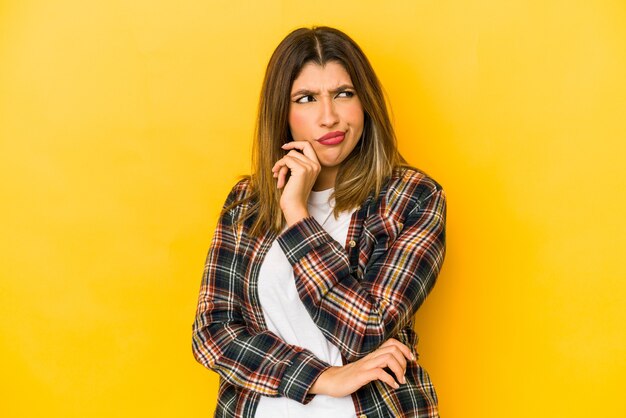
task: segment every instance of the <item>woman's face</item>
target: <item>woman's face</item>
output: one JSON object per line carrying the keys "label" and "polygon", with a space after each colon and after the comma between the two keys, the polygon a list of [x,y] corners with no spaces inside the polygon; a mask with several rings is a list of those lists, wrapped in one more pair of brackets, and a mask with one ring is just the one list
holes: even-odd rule
{"label": "woman's face", "polygon": [[364,119],[364,112],[349,75],[341,64],[330,61],[323,67],[313,63],[306,64],[299,75],[294,81],[291,89],[289,113],[289,125],[292,136],[295,141],[307,141],[312,144],[322,168],[322,172],[336,172],[341,164],[357,145],[363,131]]}

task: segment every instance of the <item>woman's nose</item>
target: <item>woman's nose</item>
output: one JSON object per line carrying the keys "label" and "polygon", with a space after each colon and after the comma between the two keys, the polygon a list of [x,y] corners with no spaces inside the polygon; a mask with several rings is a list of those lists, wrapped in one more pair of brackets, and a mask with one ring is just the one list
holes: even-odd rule
{"label": "woman's nose", "polygon": [[334,125],[338,123],[339,119],[338,115],[336,111],[335,104],[331,98],[327,100],[322,100],[321,106],[320,123],[323,126],[329,127]]}

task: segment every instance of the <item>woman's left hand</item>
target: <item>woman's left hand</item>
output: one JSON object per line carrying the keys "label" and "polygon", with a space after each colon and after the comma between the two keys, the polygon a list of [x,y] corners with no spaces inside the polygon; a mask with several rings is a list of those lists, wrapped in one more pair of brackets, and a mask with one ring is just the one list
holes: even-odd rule
{"label": "woman's left hand", "polygon": [[[313,148],[309,142],[305,141],[294,141],[283,145],[282,148],[288,152],[285,156],[276,162],[272,169],[274,177],[277,178],[277,187],[282,190],[280,205],[286,220],[288,227],[302,219],[309,216],[307,205],[309,195],[316,181],[321,168],[320,164]],[[287,180],[287,173],[291,174]]]}
{"label": "woman's left hand", "polygon": [[321,373],[309,390],[309,394],[323,394],[334,397],[341,397],[349,395],[370,382],[379,380],[395,389],[399,388],[397,381],[401,384],[406,384],[405,374],[407,366],[407,362],[415,360],[409,348],[395,338],[390,338],[376,350],[356,361],[342,366],[333,366]]}

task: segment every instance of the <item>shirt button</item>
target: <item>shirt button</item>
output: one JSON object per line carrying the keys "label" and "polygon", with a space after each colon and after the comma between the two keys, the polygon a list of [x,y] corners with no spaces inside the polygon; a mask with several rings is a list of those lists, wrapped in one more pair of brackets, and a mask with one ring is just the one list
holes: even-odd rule
{"label": "shirt button", "polygon": [[[356,246],[356,242],[353,240],[352,239],[349,243],[349,245],[352,249],[353,248]],[[364,417],[363,415],[359,418],[363,418]]]}
{"label": "shirt button", "polygon": [[367,415],[366,414],[363,414],[359,415],[359,418],[367,418]]}
{"label": "shirt button", "polygon": [[403,227],[403,223],[399,223],[398,225],[399,229],[402,229]]}

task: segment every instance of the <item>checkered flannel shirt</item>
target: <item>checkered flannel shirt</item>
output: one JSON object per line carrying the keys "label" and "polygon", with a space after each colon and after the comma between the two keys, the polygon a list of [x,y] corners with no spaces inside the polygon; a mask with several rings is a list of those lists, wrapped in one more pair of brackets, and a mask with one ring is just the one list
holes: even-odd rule
{"label": "checkered flannel shirt", "polygon": [[[192,347],[196,360],[221,376],[215,417],[253,417],[261,395],[273,397],[284,396],[306,405],[313,397],[308,391],[319,375],[330,366],[306,349],[286,343],[266,326],[257,291],[259,271],[263,258],[276,238],[293,268],[299,295],[310,316],[329,341],[339,348],[345,363],[355,361],[373,351],[391,336],[415,350],[418,338],[412,328],[414,314],[433,287],[444,260],[446,203],[444,192],[440,185],[423,173],[410,169],[396,170],[376,199],[371,195],[352,216],[345,245],[333,240],[312,217],[303,219],[278,235],[268,231],[261,239],[247,235],[253,220],[237,221],[250,202],[239,205],[221,215],[210,247],[202,280],[193,330]],[[379,381],[370,382],[351,395],[358,417],[438,417],[437,396],[427,372],[415,361],[408,361],[405,383],[396,390]],[[231,190],[224,207],[250,195],[250,180],[242,180]]]}

